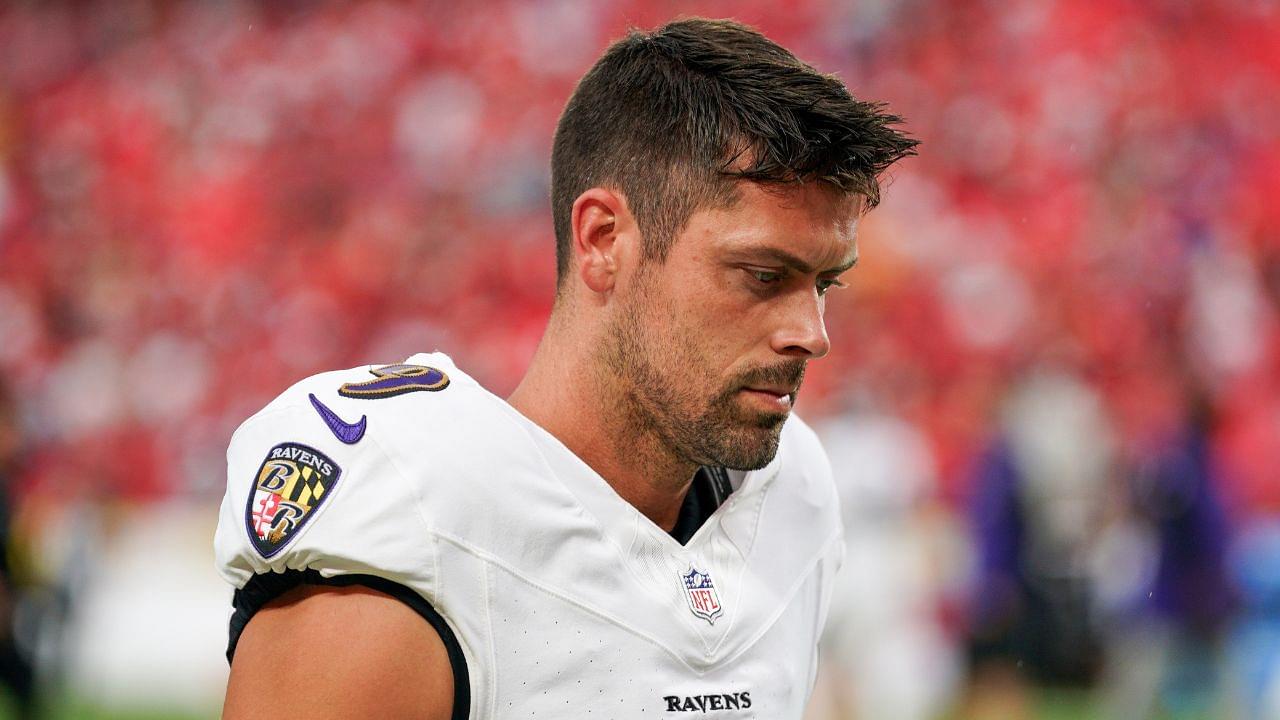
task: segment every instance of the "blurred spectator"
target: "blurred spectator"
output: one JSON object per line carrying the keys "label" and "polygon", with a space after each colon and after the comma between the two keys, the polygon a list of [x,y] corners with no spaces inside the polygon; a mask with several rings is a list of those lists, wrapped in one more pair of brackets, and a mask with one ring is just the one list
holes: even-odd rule
{"label": "blurred spectator", "polygon": [[974,707],[982,708],[994,703],[1018,703],[1025,683],[1086,686],[1094,680],[1101,662],[1100,643],[1091,602],[1095,589],[1088,562],[1104,517],[1107,494],[1115,472],[1115,447],[1102,399],[1075,375],[1061,368],[1034,371],[1012,386],[1002,419],[999,438],[979,465],[972,514],[978,542],[978,574],[973,583],[973,620],[970,643]]}
{"label": "blurred spectator", "polygon": [[1147,410],[1162,406],[1173,409],[1171,418],[1151,412],[1142,437],[1130,447],[1127,459],[1129,484],[1125,496],[1114,501],[1094,559],[1098,591],[1095,603],[1099,612],[1107,653],[1107,716],[1117,718],[1206,717],[1226,715],[1221,693],[1224,681],[1223,640],[1234,602],[1227,576],[1226,558],[1232,531],[1221,496],[1221,474],[1209,450],[1214,421],[1193,376],[1173,370],[1170,378],[1177,380],[1167,391],[1175,395],[1161,403],[1152,398]]}

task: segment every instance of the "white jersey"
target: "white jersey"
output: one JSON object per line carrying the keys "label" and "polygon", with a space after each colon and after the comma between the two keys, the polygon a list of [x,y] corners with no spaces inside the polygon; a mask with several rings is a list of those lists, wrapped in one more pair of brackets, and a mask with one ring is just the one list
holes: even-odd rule
{"label": "white jersey", "polygon": [[368,584],[410,603],[441,632],[455,667],[455,718],[801,718],[816,673],[817,646],[843,545],[836,495],[826,458],[813,432],[794,415],[785,423],[776,459],[759,471],[725,474],[732,491],[683,546],[616,494],[609,484],[550,434],[459,371],[445,354],[412,356],[404,365],[360,368],[314,375],[288,390],[236,430],[228,452],[228,483],[215,540],[218,570],[237,590],[231,642],[262,603],[298,583]]}

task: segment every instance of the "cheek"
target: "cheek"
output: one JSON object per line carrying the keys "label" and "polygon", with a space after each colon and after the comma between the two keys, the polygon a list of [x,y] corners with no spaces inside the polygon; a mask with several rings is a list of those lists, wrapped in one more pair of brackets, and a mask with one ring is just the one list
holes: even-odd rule
{"label": "cheek", "polygon": [[703,399],[721,393],[730,370],[745,353],[737,342],[739,329],[734,325],[736,321],[725,316],[707,313],[703,308],[675,313],[664,318],[654,318],[664,339],[659,347],[664,356],[660,362],[673,387],[686,397]]}
{"label": "cheek", "polygon": [[759,347],[768,342],[769,303],[753,297],[741,285],[733,285],[733,276],[720,276],[713,282],[671,282],[650,298],[645,319],[651,352],[660,356],[650,359],[653,365],[661,368],[672,386],[701,397],[719,392],[732,374],[731,370],[758,354]]}

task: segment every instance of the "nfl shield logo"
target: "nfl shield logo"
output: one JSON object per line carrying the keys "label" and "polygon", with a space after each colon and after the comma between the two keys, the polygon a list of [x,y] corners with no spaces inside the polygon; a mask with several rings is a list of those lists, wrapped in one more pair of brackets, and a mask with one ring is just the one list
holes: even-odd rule
{"label": "nfl shield logo", "polygon": [[695,615],[703,618],[711,624],[722,614],[722,609],[715,586],[710,575],[690,565],[689,571],[681,575],[690,609]]}

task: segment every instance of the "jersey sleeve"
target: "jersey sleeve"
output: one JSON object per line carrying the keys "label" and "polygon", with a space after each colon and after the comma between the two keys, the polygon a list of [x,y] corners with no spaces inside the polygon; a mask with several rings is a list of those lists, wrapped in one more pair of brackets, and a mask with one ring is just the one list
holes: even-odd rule
{"label": "jersey sleeve", "polygon": [[326,577],[353,573],[377,575],[410,587],[429,596],[434,583],[434,550],[419,500],[407,479],[391,462],[371,432],[352,445],[339,440],[312,406],[294,403],[270,406],[244,423],[233,436],[227,455],[227,489],[221,506],[215,539],[216,561],[220,574],[235,587],[241,587],[254,575],[291,570],[314,570]]}
{"label": "jersey sleeve", "polygon": [[244,423],[234,434],[227,453],[227,489],[221,505],[215,539],[215,561],[219,574],[235,588],[228,654],[231,659],[241,631],[261,606],[299,584],[365,585],[405,601],[434,625],[445,625],[433,611],[437,582],[436,547],[414,487],[388,457],[372,432],[364,433],[352,444],[338,438],[303,394],[302,403],[288,402],[289,393]]}
{"label": "jersey sleeve", "polygon": [[469,717],[470,685],[467,657],[450,623],[439,612],[437,544],[417,486],[380,443],[376,423],[393,423],[395,415],[367,416],[378,407],[368,401],[343,399],[335,391],[337,373],[317,376],[296,386],[241,425],[232,437],[227,454],[227,483],[214,540],[217,572],[235,588],[227,654],[231,661],[240,636],[255,613],[271,600],[300,585],[364,586],[396,598],[413,609],[436,630],[445,645],[454,676],[454,720]]}

